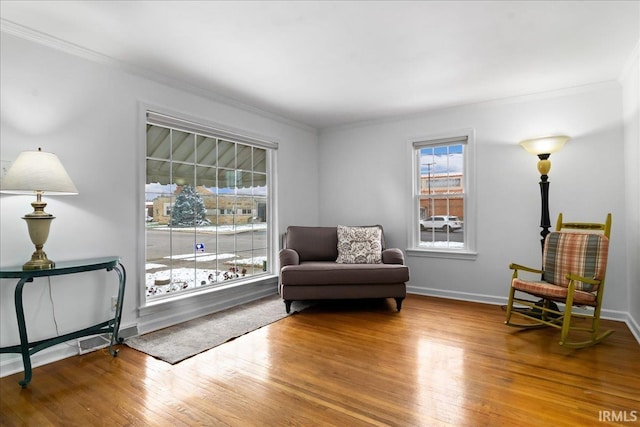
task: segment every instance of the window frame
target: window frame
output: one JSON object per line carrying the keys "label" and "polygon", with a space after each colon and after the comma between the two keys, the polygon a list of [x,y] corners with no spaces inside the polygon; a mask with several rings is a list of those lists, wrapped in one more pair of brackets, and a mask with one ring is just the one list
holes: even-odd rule
{"label": "window frame", "polygon": [[[198,117],[190,117],[185,114],[146,104],[141,102],[139,106],[139,148],[138,152],[139,184],[139,209],[144,209],[145,202],[146,164],[146,130],[150,115],[168,125],[181,129],[180,123],[187,126],[187,132],[215,134],[216,138],[231,140],[238,143],[254,146],[266,149],[266,184],[268,189],[266,212],[268,221],[267,232],[267,269],[265,274],[232,281],[228,284],[183,293],[179,292],[174,295],[156,299],[147,299],[145,286],[146,242],[146,229],[145,224],[141,222],[136,254],[139,264],[138,279],[138,306],[141,314],[151,314],[148,310],[161,305],[179,303],[186,300],[205,301],[197,297],[206,294],[214,294],[221,291],[226,295],[229,288],[241,288],[259,283],[272,283],[276,277],[278,242],[277,195],[277,157],[278,143],[261,136],[250,135],[247,131],[238,130],[216,124]],[[233,295],[241,295],[234,291]],[[146,217],[141,213],[140,218]]]}
{"label": "window frame", "polygon": [[[408,256],[460,259],[473,260],[477,258],[476,238],[477,228],[476,188],[475,133],[474,129],[469,128],[409,139],[407,146],[408,156],[411,167],[407,169],[410,173],[410,200],[408,204],[410,208],[410,223],[408,227],[408,247],[406,251]],[[464,248],[454,248],[430,247],[420,244],[420,221],[421,217],[420,206],[421,192],[420,157],[420,149],[436,145],[455,144],[464,143],[463,175],[464,233]]]}

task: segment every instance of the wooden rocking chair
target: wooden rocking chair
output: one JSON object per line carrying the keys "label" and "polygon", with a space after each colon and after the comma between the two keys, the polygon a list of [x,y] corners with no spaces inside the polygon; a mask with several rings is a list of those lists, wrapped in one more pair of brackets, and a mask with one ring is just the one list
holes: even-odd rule
{"label": "wooden rocking chair", "polygon": [[[531,268],[512,263],[509,267],[513,272],[506,314],[506,325],[522,328],[537,328],[550,326],[561,329],[560,345],[575,348],[581,348],[599,343],[614,331],[599,332],[601,306],[603,298],[611,224],[611,214],[607,215],[605,223],[565,223],[560,213],[556,226],[556,231],[548,234],[545,239],[543,249],[543,269]],[[568,341],[569,333],[578,331],[588,332],[589,339],[582,341]],[[524,280],[517,275],[520,271],[543,275],[540,280]],[[516,297],[516,291],[543,299],[537,302]],[[523,323],[517,323],[510,320],[514,315],[528,319]],[[590,325],[585,327],[578,319],[587,319]],[[552,301],[564,304],[564,308],[558,308]],[[573,309],[581,306],[580,310]]]}

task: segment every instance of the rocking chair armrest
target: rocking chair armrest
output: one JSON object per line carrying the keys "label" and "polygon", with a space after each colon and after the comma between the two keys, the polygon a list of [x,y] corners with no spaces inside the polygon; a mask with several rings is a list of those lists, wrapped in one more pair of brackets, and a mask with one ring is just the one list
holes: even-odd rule
{"label": "rocking chair armrest", "polygon": [[528,272],[542,274],[543,272],[542,270],[524,266],[515,263],[511,263],[509,266],[510,269],[515,270],[520,270]]}
{"label": "rocking chair armrest", "polygon": [[599,285],[601,282],[601,280],[584,277],[576,275],[576,274],[569,273],[565,276],[568,280],[572,281],[576,281],[585,283],[593,285]]}

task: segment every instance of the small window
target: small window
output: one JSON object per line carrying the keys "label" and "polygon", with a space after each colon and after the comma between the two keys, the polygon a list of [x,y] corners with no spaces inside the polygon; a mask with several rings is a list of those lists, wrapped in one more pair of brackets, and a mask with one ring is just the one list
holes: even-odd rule
{"label": "small window", "polygon": [[467,131],[455,136],[412,141],[412,157],[413,183],[412,210],[414,219],[410,228],[410,251],[422,253],[460,254],[471,253],[475,250],[474,209],[473,196],[473,162],[472,131]]}

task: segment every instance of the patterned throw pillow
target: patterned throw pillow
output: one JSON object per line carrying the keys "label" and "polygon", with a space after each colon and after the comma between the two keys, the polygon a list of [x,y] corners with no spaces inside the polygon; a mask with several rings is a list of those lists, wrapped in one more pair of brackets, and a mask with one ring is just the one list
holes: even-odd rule
{"label": "patterned throw pillow", "polygon": [[373,264],[382,262],[381,228],[377,227],[352,227],[337,225],[338,247],[338,254],[337,263],[354,264]]}

